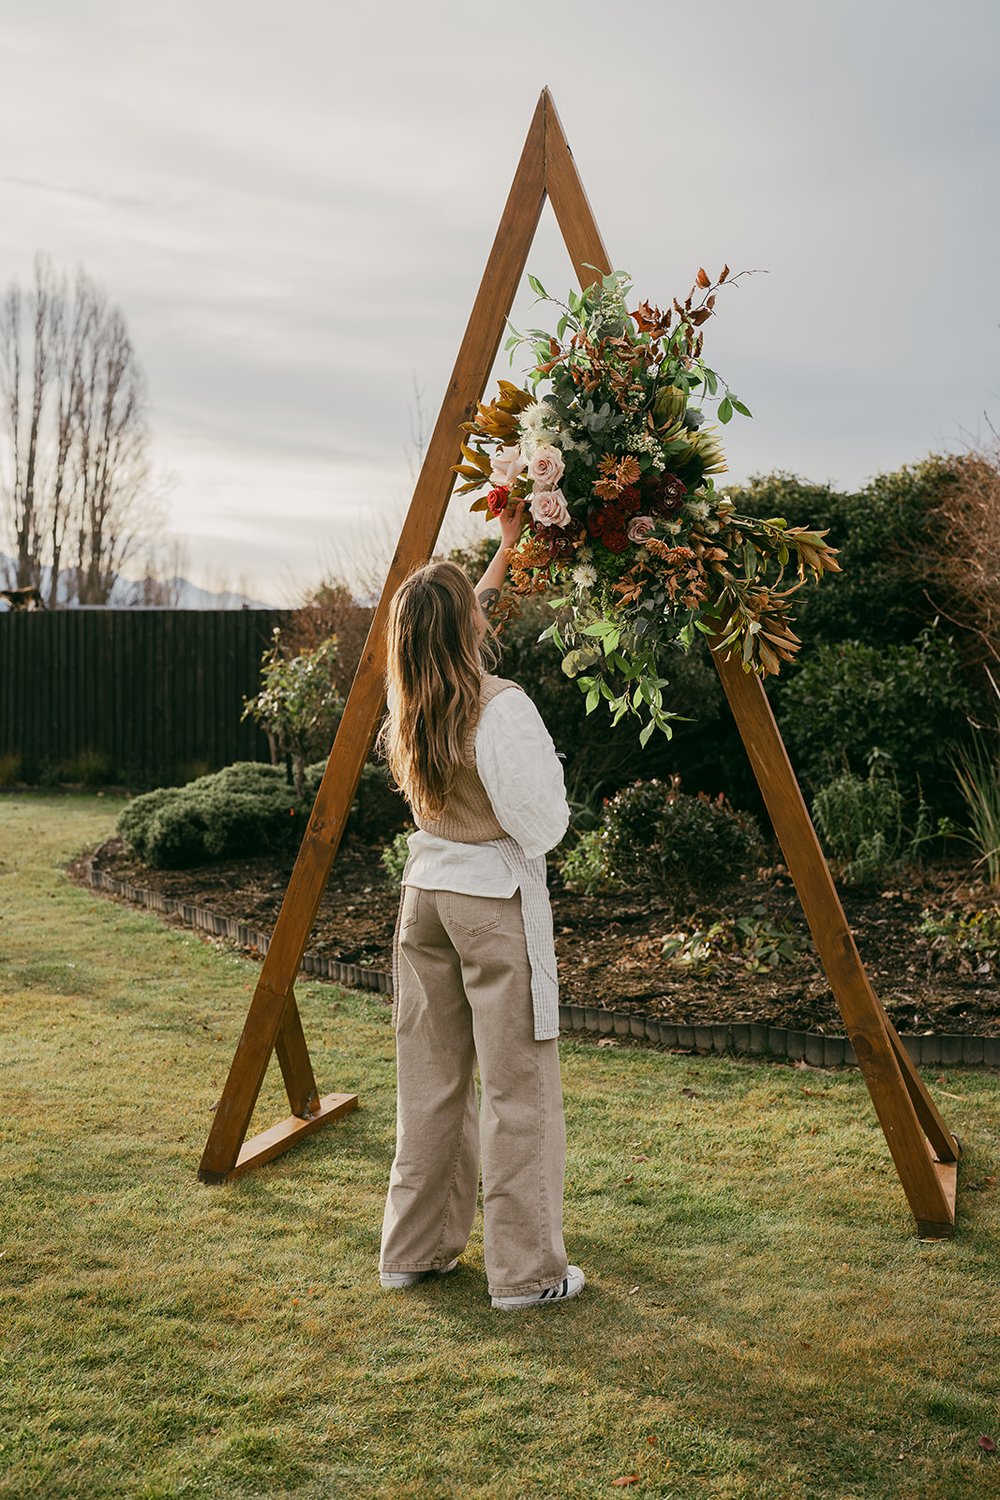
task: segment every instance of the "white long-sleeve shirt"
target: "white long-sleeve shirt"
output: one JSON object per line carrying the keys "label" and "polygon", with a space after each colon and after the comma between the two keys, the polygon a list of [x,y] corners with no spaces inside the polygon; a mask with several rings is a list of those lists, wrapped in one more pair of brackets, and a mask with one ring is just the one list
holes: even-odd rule
{"label": "white long-sleeve shirt", "polygon": [[[476,767],[498,822],[520,846],[528,860],[544,854],[557,845],[566,832],[570,815],[566,798],[562,765],[546,727],[532,700],[523,691],[509,690],[497,694],[483,709],[475,734]],[[478,844],[458,843],[417,829],[408,839],[410,855],[405,874],[406,885],[485,896],[512,897],[519,881],[494,840]]]}

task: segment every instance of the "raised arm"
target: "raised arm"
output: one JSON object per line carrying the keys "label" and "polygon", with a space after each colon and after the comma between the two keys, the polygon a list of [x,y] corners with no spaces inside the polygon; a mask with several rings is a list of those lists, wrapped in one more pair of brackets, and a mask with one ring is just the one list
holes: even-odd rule
{"label": "raised arm", "polygon": [[483,613],[489,618],[493,613],[499,600],[509,561],[509,554],[519,539],[522,527],[525,504],[523,500],[518,502],[509,510],[504,510],[499,519],[501,543],[475,588]]}

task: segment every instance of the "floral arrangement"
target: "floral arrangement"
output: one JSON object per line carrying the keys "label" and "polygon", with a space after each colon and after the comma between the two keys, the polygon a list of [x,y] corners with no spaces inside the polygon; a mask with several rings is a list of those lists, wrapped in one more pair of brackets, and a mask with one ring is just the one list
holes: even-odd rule
{"label": "floral arrangement", "polygon": [[[646,721],[639,737],[645,745],[655,728],[671,734],[660,669],[668,646],[691,647],[696,630],[712,637],[712,647],[727,656],[736,650],[745,670],[775,675],[801,644],[790,628],[790,598],[805,581],[839,569],[823,532],[739,514],[729,497],[715,489],[714,477],[727,469],[718,428],[707,425],[704,402],[717,400],[716,415],[722,425],[749,410],[702,358],[703,324],[712,316],[719,287],[736,282],[726,265],[714,284],[702,268],[687,298],[664,311],[645,302],[629,313],[630,276],[616,270],[560,303],[529,275],[535,296],[560,310],[554,335],[541,329],[511,333],[508,351],[528,343],[535,360],[525,388],[501,379],[498,394],[463,427],[460,493],[489,488],[471,507],[492,519],[525,501],[523,531],[510,559],[514,594],[547,591],[558,618],[543,634],[562,652],[562,668],[586,692],[588,713],[607,700],[615,724],[628,713]],[[794,554],[796,577],[786,583],[785,570]]]}

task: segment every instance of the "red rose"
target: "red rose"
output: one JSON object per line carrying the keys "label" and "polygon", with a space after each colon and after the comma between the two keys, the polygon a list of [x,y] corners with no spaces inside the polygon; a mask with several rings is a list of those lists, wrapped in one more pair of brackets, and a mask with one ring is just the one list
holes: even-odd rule
{"label": "red rose", "polygon": [[642,504],[639,490],[635,485],[630,485],[623,490],[617,501],[618,507],[627,515],[633,515],[638,513]]}
{"label": "red rose", "polygon": [[487,507],[491,516],[495,518],[501,515],[506,508],[509,500],[510,492],[509,487],[497,486],[489,491],[486,498]]}

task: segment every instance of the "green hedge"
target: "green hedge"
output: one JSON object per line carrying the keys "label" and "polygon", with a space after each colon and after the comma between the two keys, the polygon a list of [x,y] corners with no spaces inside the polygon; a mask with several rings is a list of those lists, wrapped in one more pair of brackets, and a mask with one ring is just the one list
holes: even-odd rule
{"label": "green hedge", "polygon": [[[294,851],[301,842],[326,763],[318,762],[306,768],[304,797],[297,798],[283,768],[255,762],[238,762],[216,773],[201,777],[181,787],[161,788],[133,799],[118,819],[118,833],[127,846],[152,867],[183,868],[215,860],[279,851]],[[405,804],[389,788],[384,766],[365,765],[346,831],[367,841],[381,841],[406,819]]]}

